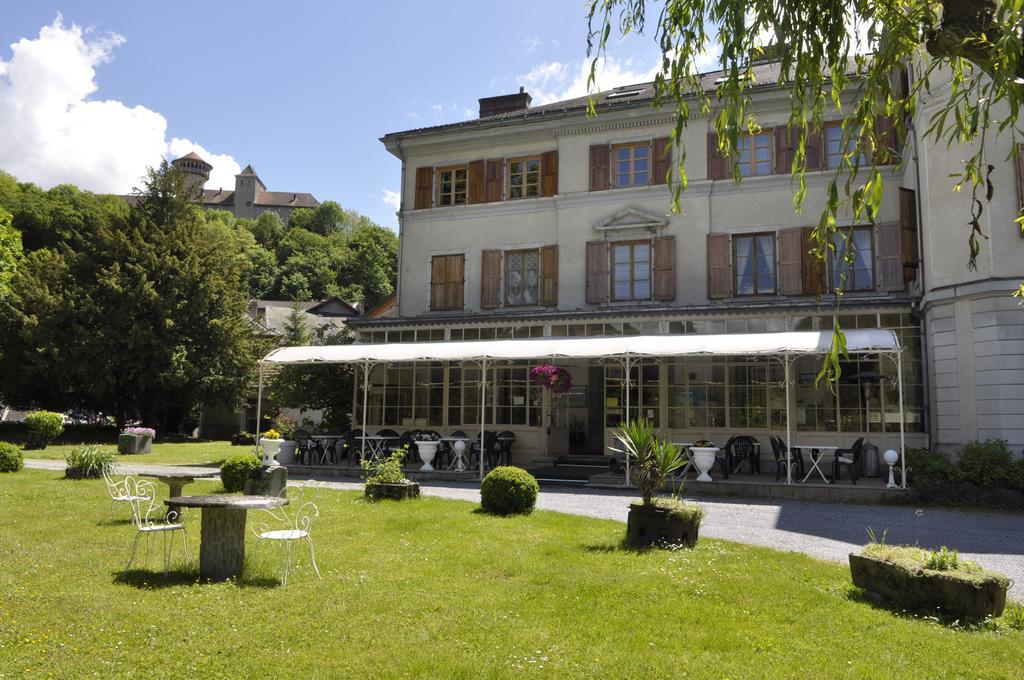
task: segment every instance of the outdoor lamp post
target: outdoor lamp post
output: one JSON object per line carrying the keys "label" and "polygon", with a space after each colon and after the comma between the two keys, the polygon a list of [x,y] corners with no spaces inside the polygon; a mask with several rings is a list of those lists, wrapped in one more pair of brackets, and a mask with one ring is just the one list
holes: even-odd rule
{"label": "outdoor lamp post", "polygon": [[886,488],[896,488],[897,486],[894,479],[894,467],[899,460],[899,453],[892,449],[888,449],[884,454],[884,461],[889,467],[889,479]]}

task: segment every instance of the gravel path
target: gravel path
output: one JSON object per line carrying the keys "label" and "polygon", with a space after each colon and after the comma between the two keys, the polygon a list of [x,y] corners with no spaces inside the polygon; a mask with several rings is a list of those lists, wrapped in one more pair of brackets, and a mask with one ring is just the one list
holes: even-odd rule
{"label": "gravel path", "polygon": [[[892,544],[909,544],[934,549],[944,545],[957,548],[962,556],[1005,574],[1012,579],[1011,596],[1024,601],[1024,514],[879,505],[860,505],[789,500],[767,501],[719,499],[713,500],[699,499],[706,512],[701,535],[782,550],[800,552],[825,560],[846,562],[848,553],[867,542],[867,528],[871,526],[879,536],[887,529],[887,541]],[[628,501],[636,495],[624,491],[544,487],[538,497],[537,507],[541,509],[626,522]],[[447,498],[479,502],[479,487],[475,484],[437,482],[421,486],[423,494]],[[123,464],[119,466],[123,473],[155,472],[154,467],[182,470],[182,466]],[[363,484],[355,482],[340,482],[330,479],[315,479],[329,488],[360,490]],[[25,460],[27,467],[57,470],[64,468],[63,461]],[[316,478],[293,474],[290,481],[299,482]],[[195,471],[209,472],[209,468],[195,467]]]}

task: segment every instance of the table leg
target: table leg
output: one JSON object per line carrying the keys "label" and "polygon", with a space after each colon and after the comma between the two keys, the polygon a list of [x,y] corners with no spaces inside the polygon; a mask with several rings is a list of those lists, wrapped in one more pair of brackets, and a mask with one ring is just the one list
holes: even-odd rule
{"label": "table leg", "polygon": [[[182,492],[183,488],[193,480],[175,479],[164,479],[163,481],[168,485],[170,498],[183,496]],[[185,508],[169,508],[166,514],[167,521],[181,522],[184,518]]]}
{"label": "table leg", "polygon": [[202,509],[200,557],[200,578],[214,580],[224,580],[242,573],[244,563],[246,510],[207,507]]}

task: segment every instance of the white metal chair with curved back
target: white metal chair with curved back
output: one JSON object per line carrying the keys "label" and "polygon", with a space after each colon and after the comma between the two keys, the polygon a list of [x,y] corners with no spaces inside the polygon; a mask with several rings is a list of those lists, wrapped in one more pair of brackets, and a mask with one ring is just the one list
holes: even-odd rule
{"label": "white metal chair with curved back", "polygon": [[129,488],[133,519],[137,530],[130,559],[125,570],[130,569],[135,559],[139,541],[145,534],[146,538],[146,559],[148,563],[151,538],[154,534],[161,534],[163,543],[162,547],[164,562],[164,575],[168,575],[170,558],[174,540],[170,537],[173,532],[180,531],[186,560],[190,561],[187,539],[187,531],[184,523],[180,523],[177,510],[166,511],[156,500],[156,486],[152,481],[129,479],[132,484]]}
{"label": "white metal chair with curved back", "polygon": [[111,497],[111,520],[116,520],[115,508],[118,503],[128,503],[134,517],[134,505],[132,505],[133,497],[132,490],[134,489],[135,479],[129,475],[119,480],[115,478],[112,465],[108,464],[103,466],[102,473],[108,492]]}
{"label": "white metal chair with curved back", "polygon": [[[318,507],[313,501],[320,489],[321,485],[313,485],[309,487],[290,487],[293,492],[302,489],[299,493],[299,498],[290,500],[288,505],[275,508],[261,510],[263,521],[254,520],[251,525],[252,530],[257,539],[256,550],[265,540],[278,544],[282,587],[287,584],[293,557],[293,548],[299,541],[304,541],[308,547],[312,566],[318,578],[322,579],[316,561],[311,533],[314,520],[319,516]],[[313,488],[312,494],[307,490]]]}

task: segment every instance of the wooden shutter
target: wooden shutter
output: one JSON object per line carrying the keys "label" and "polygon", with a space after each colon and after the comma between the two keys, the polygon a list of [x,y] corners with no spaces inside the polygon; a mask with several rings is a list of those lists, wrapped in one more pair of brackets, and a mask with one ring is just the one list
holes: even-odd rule
{"label": "wooden shutter", "polygon": [[774,172],[777,174],[790,174],[795,154],[795,149],[798,143],[798,131],[794,130],[792,134],[786,126],[779,126],[774,128],[775,150],[775,165]]}
{"label": "wooden shutter", "polygon": [[478,204],[484,202],[485,198],[484,188],[485,178],[484,160],[477,160],[468,163],[468,185],[467,200],[468,204]]}
{"label": "wooden shutter", "polygon": [[910,189],[900,187],[900,226],[903,278],[904,284],[916,280],[919,266],[918,254],[917,212],[916,192]]}
{"label": "wooden shutter", "polygon": [[823,152],[823,132],[819,129],[814,130],[808,130],[805,144],[806,166],[807,170],[819,170],[825,168],[825,155]]}
{"label": "wooden shutter", "polygon": [[446,309],[453,310],[462,310],[464,307],[464,254],[448,255],[447,272],[447,290],[446,295],[447,305]]}
{"label": "wooden shutter", "polygon": [[708,262],[708,298],[715,299],[729,297],[732,293],[732,284],[731,261],[729,249],[730,238],[728,234],[710,234],[707,238]]}
{"label": "wooden shutter", "polygon": [[[1024,144],[1019,144],[1017,148],[1016,158],[1017,180],[1018,201],[1019,205],[1019,212],[1024,212]],[[1022,237],[1024,237],[1024,225],[1021,225],[1019,232]]]}
{"label": "wooden shutter", "polygon": [[899,162],[899,151],[896,132],[892,119],[881,115],[875,117],[874,130],[876,142],[876,162],[879,164],[889,164]]}
{"label": "wooden shutter", "polygon": [[607,280],[608,276],[607,241],[592,241],[587,243],[587,251],[586,264],[587,268],[586,299],[587,303],[598,304],[606,302],[608,293]]}
{"label": "wooden shutter", "polygon": [[539,301],[541,305],[550,306],[556,306],[558,299],[558,245],[549,245],[541,248],[540,255],[540,288]]}
{"label": "wooden shutter", "polygon": [[541,195],[545,197],[555,196],[558,192],[558,150],[543,153],[541,160]]}
{"label": "wooden shutter", "polygon": [[666,137],[661,138],[657,138],[652,141],[652,172],[650,179],[650,184],[666,184],[671,166],[671,152],[670,139]]}
{"label": "wooden shutter", "polygon": [[610,175],[609,169],[610,157],[610,149],[606,144],[590,146],[590,191],[609,189]]}
{"label": "wooden shutter", "polygon": [[485,178],[485,195],[484,200],[487,202],[494,202],[501,201],[503,196],[504,182],[504,159],[490,159],[486,161]]}
{"label": "wooden shutter", "polygon": [[432,310],[441,310],[446,309],[447,261],[447,256],[443,255],[433,256],[431,263],[431,279],[430,283],[431,297],[430,305]]}
{"label": "wooden shutter", "polygon": [[903,256],[901,244],[901,224],[895,222],[878,225],[878,261],[879,265],[878,286],[881,291],[899,291],[905,288],[903,272]]}
{"label": "wooden shutter", "polygon": [[493,309],[500,306],[500,285],[501,263],[502,254],[500,250],[483,250],[481,264],[482,271],[481,276],[481,294],[480,307],[484,309]]}
{"label": "wooden shutter", "polygon": [[663,236],[653,239],[653,285],[652,296],[653,300],[670,301],[676,298],[676,253],[674,236]]}
{"label": "wooden shutter", "polygon": [[433,186],[433,179],[434,171],[432,167],[421,167],[416,169],[416,183],[415,192],[414,209],[425,209],[430,208],[432,204]]}
{"label": "wooden shutter", "polygon": [[719,136],[717,132],[709,132],[707,138],[707,174],[708,178],[714,180],[730,178],[731,171],[728,160],[725,156],[721,155],[718,148],[718,144]]}
{"label": "wooden shutter", "polygon": [[799,295],[803,293],[802,271],[804,243],[802,229],[798,228],[782,230],[779,235],[779,293],[783,295]]}
{"label": "wooden shutter", "polygon": [[827,291],[826,280],[826,262],[818,257],[812,251],[816,245],[812,238],[813,227],[802,228],[802,286],[804,294],[813,294],[818,295],[823,294]]}

